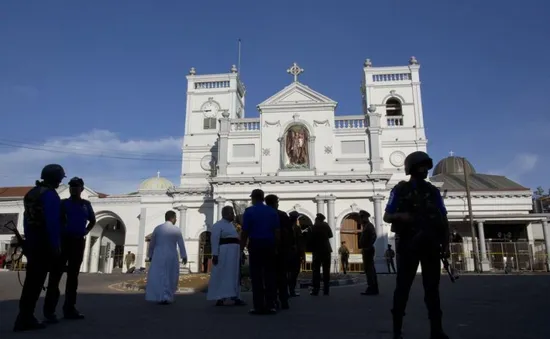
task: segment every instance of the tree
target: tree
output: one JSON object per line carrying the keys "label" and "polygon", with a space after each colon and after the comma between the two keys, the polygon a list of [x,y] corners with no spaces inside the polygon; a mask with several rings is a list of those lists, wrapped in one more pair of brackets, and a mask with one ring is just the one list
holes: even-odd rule
{"label": "tree", "polygon": [[[541,197],[545,196],[545,191],[543,187],[542,186],[538,186],[535,191],[534,193],[536,195],[534,196]],[[550,189],[549,192],[550,194]]]}

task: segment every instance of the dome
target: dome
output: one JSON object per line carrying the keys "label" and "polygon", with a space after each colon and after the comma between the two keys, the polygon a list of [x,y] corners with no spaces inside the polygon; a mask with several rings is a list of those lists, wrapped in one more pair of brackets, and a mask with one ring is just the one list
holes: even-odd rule
{"label": "dome", "polygon": [[152,177],[145,180],[140,184],[139,188],[140,192],[142,190],[160,190],[164,191],[174,186],[172,182],[164,177],[160,177],[160,172],[159,174],[158,172],[156,177]]}
{"label": "dome", "polygon": [[[464,174],[464,168],[463,163],[461,157],[450,156],[441,160],[434,168],[432,175],[433,176],[441,174],[449,174],[451,175]],[[465,165],[468,171],[471,175],[476,173],[475,169],[471,163],[465,158]]]}

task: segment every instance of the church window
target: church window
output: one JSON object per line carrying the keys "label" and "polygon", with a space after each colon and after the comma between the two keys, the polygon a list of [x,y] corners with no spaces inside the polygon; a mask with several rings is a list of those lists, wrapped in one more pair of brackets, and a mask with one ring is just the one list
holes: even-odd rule
{"label": "church window", "polygon": [[204,123],[203,127],[205,130],[216,129],[217,127],[217,123],[216,118],[204,118]]}
{"label": "church window", "polygon": [[391,98],[386,101],[386,115],[389,116],[402,116],[402,107],[401,103],[398,99],[394,98]]}

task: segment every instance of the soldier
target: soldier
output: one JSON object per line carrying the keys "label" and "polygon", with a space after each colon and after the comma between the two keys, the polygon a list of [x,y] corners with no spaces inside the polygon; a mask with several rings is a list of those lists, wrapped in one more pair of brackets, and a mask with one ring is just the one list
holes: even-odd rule
{"label": "soldier", "polygon": [[24,198],[24,230],[25,236],[24,253],[27,258],[26,274],[19,305],[19,313],[13,331],[22,331],[42,329],[46,327],[34,317],[34,311],[51,264],[57,262],[60,254],[61,210],[61,200],[56,190],[65,177],[65,171],[60,165],[51,164],[44,167],[41,174],[42,181],[37,181],[36,186],[27,193]]}
{"label": "soldier", "polygon": [[377,238],[375,227],[370,221],[370,213],[364,210],[359,211],[362,227],[363,228],[360,237],[359,242],[361,246],[363,264],[367,281],[367,287],[366,291],[361,293],[363,295],[379,295],[379,290],[376,270],[375,267],[375,251],[374,244]]}
{"label": "soldier", "polygon": [[326,219],[324,215],[319,212],[316,216],[315,223],[311,229],[310,238],[313,258],[312,263],[312,289],[309,295],[318,296],[320,288],[321,276],[321,267],[323,271],[323,279],[324,295],[328,297],[330,289],[330,272],[332,248],[329,240],[334,236],[330,227],[324,220]]}
{"label": "soldier", "polygon": [[291,252],[294,242],[294,231],[289,216],[284,212],[278,209],[279,205],[279,198],[275,195],[267,195],[265,198],[266,205],[271,207],[276,210],[279,217],[280,227],[280,240],[277,253],[276,270],[277,289],[278,293],[279,302],[278,306],[282,309],[289,309],[289,304],[288,302],[289,294],[287,277]]}
{"label": "soldier", "polygon": [[300,216],[298,212],[294,211],[289,214],[290,222],[292,226],[294,234],[294,243],[290,253],[290,257],[288,271],[289,297],[298,297],[300,294],[296,291],[297,279],[300,272],[302,263],[305,262],[305,247],[304,240],[302,236],[302,231],[298,221]]}
{"label": "soldier", "polygon": [[439,287],[441,271],[440,260],[441,256],[449,258],[449,234],[447,212],[440,193],[437,188],[425,180],[428,176],[428,172],[433,166],[433,160],[424,152],[416,151],[407,156],[405,160],[405,174],[412,176],[408,182],[403,181],[396,185],[391,192],[384,217],[384,221],[392,224],[392,231],[396,233],[397,265],[397,278],[392,310],[393,318],[393,331],[395,339],[400,339],[403,319],[410,290],[416,274],[419,262],[422,266],[422,273],[425,296],[425,302],[428,310],[431,328],[431,339],[448,339],[442,328],[442,313],[440,307]]}
{"label": "soldier", "polygon": [[84,319],[84,316],[75,307],[77,299],[78,277],[83,259],[86,239],[86,235],[92,230],[96,223],[95,213],[90,202],[80,197],[84,189],[84,182],[81,178],[75,177],[69,181],[70,198],[61,200],[62,233],[61,231],[61,254],[57,263],[53,265],[48,281],[48,287],[44,303],[44,315],[48,323],[53,324],[59,322],[55,313],[60,296],[59,285],[63,273],[66,269],[67,277],[63,309],[64,319]]}
{"label": "soldier", "polygon": [[349,259],[350,253],[345,241],[341,241],[341,247],[339,248],[338,253],[340,256],[341,264],[344,275],[345,273],[346,275],[349,268]]}

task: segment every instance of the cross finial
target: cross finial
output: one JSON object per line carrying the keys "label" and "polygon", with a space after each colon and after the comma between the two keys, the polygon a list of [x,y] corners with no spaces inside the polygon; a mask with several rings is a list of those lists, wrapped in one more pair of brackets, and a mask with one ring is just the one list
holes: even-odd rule
{"label": "cross finial", "polygon": [[288,73],[294,76],[294,82],[298,82],[298,76],[305,71],[301,68],[296,64],[298,63],[294,62],[292,67],[287,70],[287,74]]}
{"label": "cross finial", "polygon": [[160,178],[160,171],[157,171],[157,178]]}
{"label": "cross finial", "polygon": [[453,151],[450,151],[449,154],[451,157],[455,154],[454,153]]}

